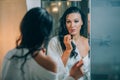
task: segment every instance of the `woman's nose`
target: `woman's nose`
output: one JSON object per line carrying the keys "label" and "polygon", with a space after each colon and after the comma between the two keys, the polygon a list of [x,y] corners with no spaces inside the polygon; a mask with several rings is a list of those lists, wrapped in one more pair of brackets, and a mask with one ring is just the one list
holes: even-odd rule
{"label": "woman's nose", "polygon": [[71,24],[71,27],[75,27],[75,23],[73,21]]}

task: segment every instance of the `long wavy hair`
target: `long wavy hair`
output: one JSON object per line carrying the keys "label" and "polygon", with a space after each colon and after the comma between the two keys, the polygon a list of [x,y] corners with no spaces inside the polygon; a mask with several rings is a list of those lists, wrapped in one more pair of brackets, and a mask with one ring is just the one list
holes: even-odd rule
{"label": "long wavy hair", "polygon": [[24,73],[23,68],[23,67],[27,59],[28,55],[31,55],[33,58],[33,55],[34,51],[35,51],[41,48],[42,45],[44,44],[46,48],[48,42],[50,33],[51,33],[53,22],[52,16],[44,9],[39,7],[34,7],[36,8],[33,8],[26,13],[21,22],[20,27],[20,32],[21,34],[19,38],[16,42],[16,48],[18,49],[22,49],[22,54],[23,52],[24,54],[23,49],[26,48],[29,50],[28,53],[24,53],[26,54],[19,56],[15,55],[11,58],[16,58],[14,57],[21,59],[21,58],[25,60],[24,61],[22,65],[21,66],[22,73],[23,71]]}
{"label": "long wavy hair", "polygon": [[[82,35],[82,36],[87,38],[87,25],[86,21],[87,23],[86,19],[87,21],[86,17],[78,7],[71,7],[67,9],[64,13],[60,19],[60,25],[59,29],[60,27],[59,32],[59,36],[58,37],[63,50],[63,52],[66,48],[63,42],[64,38],[65,35],[69,34],[69,33],[66,27],[66,19],[67,15],[71,14],[72,13],[79,13],[81,16],[81,18],[83,22],[83,24],[80,31],[80,35]],[[72,57],[76,55],[77,54],[71,53],[70,57]],[[75,49],[76,48],[74,44],[72,42],[73,45],[75,48],[73,48],[74,53],[75,51],[74,52]]]}

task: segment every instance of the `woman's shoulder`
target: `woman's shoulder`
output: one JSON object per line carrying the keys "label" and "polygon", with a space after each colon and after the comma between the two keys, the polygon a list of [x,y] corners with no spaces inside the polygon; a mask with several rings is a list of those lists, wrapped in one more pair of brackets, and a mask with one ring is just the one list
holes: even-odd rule
{"label": "woman's shoulder", "polygon": [[[39,55],[34,59],[32,57],[30,64],[30,68],[32,68],[32,71],[34,75],[36,75],[40,76],[40,79],[44,78],[42,79],[49,78],[50,78],[50,80],[52,80],[52,79],[53,78],[56,78],[56,73],[51,71],[51,67],[52,63],[51,65],[52,62],[46,57],[44,56],[43,55],[41,59],[41,54]],[[37,60],[36,62],[37,58],[39,58],[38,62]],[[52,65],[52,69],[54,68]],[[44,58],[43,59],[43,57],[44,57]],[[48,65],[49,65],[49,66],[48,67]],[[41,72],[42,72],[42,73],[41,74]],[[44,74],[45,74],[45,75],[44,76]],[[54,79],[53,80],[54,80],[56,79]]]}
{"label": "woman's shoulder", "polygon": [[83,36],[81,36],[81,38],[84,43],[88,43],[88,38],[87,38]]}
{"label": "woman's shoulder", "polygon": [[55,36],[50,39],[52,40],[58,40],[58,36]]}
{"label": "woman's shoulder", "polygon": [[9,50],[6,54],[5,58],[11,58],[14,54],[15,56],[16,50],[16,48]]}
{"label": "woman's shoulder", "polygon": [[55,36],[51,38],[50,41],[51,42],[55,43],[59,42],[58,36]]}
{"label": "woman's shoulder", "polygon": [[89,43],[89,39],[83,36],[81,36],[82,41],[85,46],[86,46],[89,51],[90,48]]}
{"label": "woman's shoulder", "polygon": [[6,56],[4,57],[9,59],[13,57],[11,56],[17,55],[17,56],[21,55],[21,53],[20,55],[21,51],[28,52],[28,50],[26,49],[21,50],[21,49],[14,48],[10,50],[6,53]]}

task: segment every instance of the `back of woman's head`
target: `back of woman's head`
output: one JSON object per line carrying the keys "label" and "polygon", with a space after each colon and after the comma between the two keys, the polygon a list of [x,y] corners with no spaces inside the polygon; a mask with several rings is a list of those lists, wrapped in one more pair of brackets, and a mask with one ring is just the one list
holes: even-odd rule
{"label": "back of woman's head", "polygon": [[84,14],[82,12],[78,7],[71,7],[69,8],[65,11],[63,15],[60,19],[60,29],[59,36],[61,34],[65,35],[69,33],[68,32],[66,26],[66,18],[69,14],[74,13],[79,13],[83,22],[83,24],[81,28],[80,34],[83,35],[84,35],[84,31],[86,30],[84,30],[86,23],[86,18]]}
{"label": "back of woman's head", "polygon": [[42,8],[36,7],[37,8],[33,8],[27,12],[23,18],[23,19],[20,26],[21,37],[21,41],[19,46],[21,46],[27,48],[31,48],[37,46],[41,46],[44,40],[49,37],[49,35],[52,29],[52,17],[46,10]]}

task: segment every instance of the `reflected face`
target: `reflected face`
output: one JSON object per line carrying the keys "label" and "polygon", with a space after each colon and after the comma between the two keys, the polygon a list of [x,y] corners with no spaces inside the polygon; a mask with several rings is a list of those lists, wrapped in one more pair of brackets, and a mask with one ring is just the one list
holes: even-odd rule
{"label": "reflected face", "polygon": [[81,34],[80,33],[81,27],[83,23],[81,17],[82,16],[78,13],[70,13],[72,14],[68,14],[66,17],[66,27],[69,33],[69,34],[73,35],[73,36]]}

